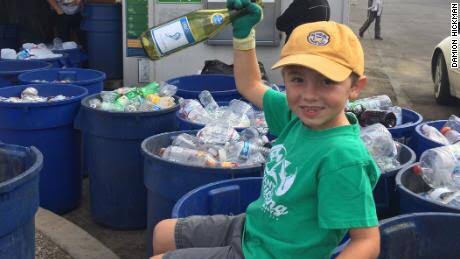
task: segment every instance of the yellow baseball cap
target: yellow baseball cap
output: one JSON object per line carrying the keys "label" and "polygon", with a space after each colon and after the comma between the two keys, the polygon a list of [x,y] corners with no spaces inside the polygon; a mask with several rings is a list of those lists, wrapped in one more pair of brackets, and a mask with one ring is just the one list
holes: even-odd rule
{"label": "yellow baseball cap", "polygon": [[364,54],[360,42],[354,33],[348,26],[330,21],[320,21],[322,22],[307,23],[299,26],[294,29],[288,41],[282,49],[279,61],[273,65],[272,69],[279,68],[288,65],[300,65],[315,70],[331,80],[338,82],[344,81],[353,71],[361,77],[364,72]]}

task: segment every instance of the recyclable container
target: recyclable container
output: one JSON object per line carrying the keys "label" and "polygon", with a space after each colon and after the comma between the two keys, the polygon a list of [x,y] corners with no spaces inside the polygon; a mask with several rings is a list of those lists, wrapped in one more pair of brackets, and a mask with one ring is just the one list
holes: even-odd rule
{"label": "recyclable container", "polygon": [[415,132],[412,139],[410,140],[409,145],[414,151],[418,160],[420,156],[425,150],[443,146],[443,145],[437,142],[431,140],[421,133],[421,126],[425,123],[426,123],[430,126],[432,126],[440,130],[442,127],[447,121],[448,120],[436,120],[438,121],[433,121],[425,122],[420,124],[415,127]]}
{"label": "recyclable container", "polygon": [[[396,177],[396,187],[399,194],[400,204],[400,213],[402,214],[406,213],[421,212],[445,212],[460,213],[460,209],[443,203],[426,198],[422,197],[420,194],[427,192],[431,189],[424,181],[421,176],[417,175],[412,171],[413,165],[407,166],[399,171]],[[418,163],[414,164],[414,165],[418,165]]]}
{"label": "recyclable container", "polygon": [[174,205],[183,195],[197,187],[213,182],[222,180],[246,177],[257,177],[262,175],[263,170],[263,166],[257,166],[234,168],[213,168],[193,166],[171,162],[162,158],[158,155],[161,148],[169,146],[172,142],[172,137],[176,136],[182,133],[196,134],[196,131],[179,131],[155,135],[143,141],[142,146],[142,151],[144,155],[144,183],[147,190],[147,237],[148,255],[152,255],[151,240],[151,234],[155,225],[161,220],[170,217]]}
{"label": "recyclable container", "polygon": [[33,147],[25,147],[14,145],[0,143],[0,229],[0,255],[4,258],[34,258],[35,238],[34,217],[39,205],[39,173],[43,165],[43,157],[40,151]]}
{"label": "recyclable container", "polygon": [[79,153],[75,131],[73,127],[73,122],[80,106],[80,100],[87,95],[87,89],[74,85],[46,84],[38,84],[36,85],[23,85],[0,88],[0,96],[6,97],[19,96],[24,89],[30,86],[35,87],[41,96],[55,96],[61,94],[70,98],[66,100],[47,103],[12,103],[0,102],[0,141],[25,146],[35,146],[42,152],[45,161],[39,183],[40,197],[40,206],[60,214],[65,213],[77,207],[81,197],[81,176],[79,164]]}
{"label": "recyclable container", "polygon": [[[380,222],[380,252],[379,259],[390,259],[394,258],[403,259],[431,259],[435,258],[452,259],[459,258],[460,250],[460,240],[457,238],[458,234],[458,227],[460,223],[460,215],[451,213],[413,213],[387,219]],[[334,250],[332,258],[338,256],[348,244],[348,242]]]}
{"label": "recyclable container", "polygon": [[25,72],[43,70],[51,68],[52,66],[51,64],[43,61],[29,60],[0,60],[0,87],[8,86],[17,84],[18,81],[17,78],[18,75]]}
{"label": "recyclable container", "polygon": [[186,99],[198,99],[198,95],[204,90],[209,90],[216,102],[223,102],[227,103],[234,99],[241,99],[242,97],[237,90],[234,77],[230,75],[218,75],[207,74],[203,75],[194,75],[182,76],[165,81],[169,84],[174,85],[178,87],[177,95]]}
{"label": "recyclable container", "polygon": [[398,159],[401,165],[391,171],[383,172],[381,175],[373,191],[374,199],[376,206],[377,212],[380,219],[390,217],[398,214],[399,210],[399,199],[398,194],[396,191],[396,185],[395,178],[397,173],[403,168],[414,163],[416,158],[414,151],[404,144],[400,144],[401,148]]}
{"label": "recyclable container", "polygon": [[218,214],[231,215],[236,215],[245,212],[248,205],[260,196],[262,177],[250,177],[246,178],[242,178],[225,180],[207,184],[194,189],[187,193],[178,200],[174,206],[172,212],[172,218],[181,218],[196,215],[214,215]]}
{"label": "recyclable container", "polygon": [[421,114],[414,111],[410,109],[404,108],[402,108],[402,125],[391,128],[388,129],[394,139],[401,143],[406,144],[408,144],[414,133],[414,130],[416,126],[420,124],[423,120],[423,116]]}
{"label": "recyclable container", "polygon": [[53,81],[57,81],[68,80],[68,84],[72,84],[82,86],[88,90],[88,95],[98,93],[102,91],[105,78],[106,78],[105,73],[98,71],[89,69],[73,68],[59,69],[61,68],[54,68],[41,71],[28,72],[20,74],[18,77],[19,81],[25,84],[33,84],[42,81],[46,81],[53,84]]}
{"label": "recyclable container", "polygon": [[146,227],[146,190],[144,186],[143,165],[143,158],[141,152],[141,142],[146,138],[155,134],[177,130],[178,126],[175,113],[178,109],[178,105],[168,109],[150,112],[132,112],[128,113],[103,111],[89,107],[89,100],[100,96],[96,93],[82,100],[82,107],[76,121],[76,127],[82,130],[82,142],[84,163],[88,172],[90,183],[91,214],[94,221],[102,225],[116,229],[141,229]]}
{"label": "recyclable container", "polygon": [[86,53],[81,47],[76,47],[78,48],[67,49],[53,50],[52,49],[53,53],[60,54],[66,54],[67,56],[66,63],[68,67],[73,67],[78,68],[82,67],[82,63],[88,59],[88,57]]}
{"label": "recyclable container", "polygon": [[86,3],[82,15],[83,15],[83,19],[81,23],[81,29],[86,31],[88,58],[89,68],[105,72],[108,79],[118,79],[123,77],[123,71],[122,26],[122,9],[120,4]]}

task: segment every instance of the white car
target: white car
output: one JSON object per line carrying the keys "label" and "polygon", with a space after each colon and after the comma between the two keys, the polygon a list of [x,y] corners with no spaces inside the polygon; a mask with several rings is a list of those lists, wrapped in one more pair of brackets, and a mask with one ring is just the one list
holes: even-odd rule
{"label": "white car", "polygon": [[460,98],[460,68],[451,68],[451,41],[452,37],[450,36],[440,42],[435,48],[433,53],[431,65],[432,77],[434,84],[434,89],[436,102],[440,104],[449,104],[455,101],[455,98]]}

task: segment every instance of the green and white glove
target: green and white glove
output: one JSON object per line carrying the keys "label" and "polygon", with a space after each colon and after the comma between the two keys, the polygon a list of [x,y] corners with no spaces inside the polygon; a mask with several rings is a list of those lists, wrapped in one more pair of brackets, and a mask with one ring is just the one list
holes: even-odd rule
{"label": "green and white glove", "polygon": [[263,11],[261,7],[257,4],[253,3],[249,0],[227,0],[227,8],[230,10],[239,10],[244,9],[243,13],[232,20],[233,30],[233,45],[235,49],[242,50],[249,50],[255,48],[255,32],[254,28],[263,18]]}

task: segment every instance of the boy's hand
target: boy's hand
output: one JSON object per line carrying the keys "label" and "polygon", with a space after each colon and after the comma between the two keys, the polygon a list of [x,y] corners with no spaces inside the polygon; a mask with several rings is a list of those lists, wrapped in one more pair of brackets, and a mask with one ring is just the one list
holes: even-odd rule
{"label": "boy's hand", "polygon": [[233,34],[234,38],[239,39],[244,39],[250,36],[252,30],[254,26],[260,22],[263,18],[263,11],[261,7],[257,4],[253,3],[249,0],[227,0],[227,8],[230,10],[238,10],[245,9],[242,15],[239,16],[232,20],[233,30]]}

